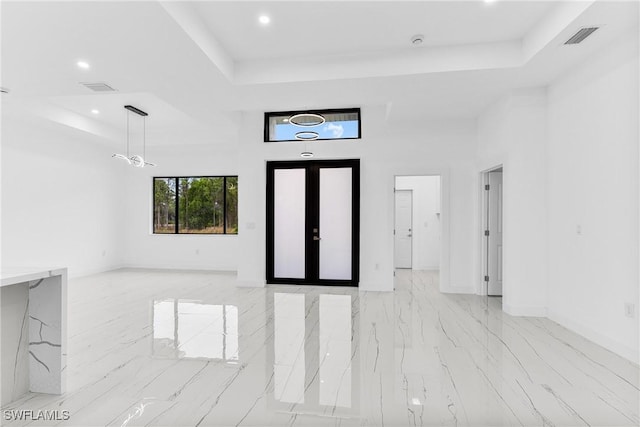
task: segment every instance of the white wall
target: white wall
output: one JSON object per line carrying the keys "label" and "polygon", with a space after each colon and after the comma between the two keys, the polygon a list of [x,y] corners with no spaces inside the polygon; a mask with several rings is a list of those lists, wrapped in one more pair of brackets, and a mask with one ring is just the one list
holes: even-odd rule
{"label": "white wall", "polygon": [[441,224],[440,215],[440,176],[397,176],[396,181],[396,190],[412,190],[412,270],[438,270],[440,265]]}
{"label": "white wall", "polygon": [[[514,315],[545,316],[547,303],[547,252],[546,165],[547,126],[546,121],[546,92],[543,88],[514,92],[481,115],[478,121],[478,165],[476,171],[476,182],[480,183],[480,171],[503,164],[503,309],[508,313]],[[479,261],[480,248],[479,244],[476,259],[477,272],[475,283],[480,287],[482,274]],[[476,212],[480,212],[481,200],[480,193],[481,189],[478,183],[476,195]],[[478,225],[476,235],[482,234]]]}
{"label": "white wall", "polygon": [[[124,245],[125,263],[129,267],[192,269],[230,271],[236,270],[238,257],[238,235],[174,235],[152,234],[153,209],[153,176],[186,176],[237,175],[237,148],[230,144],[194,145],[176,148],[158,147],[147,147],[147,156],[150,162],[156,163],[157,167],[148,167],[140,169],[127,167],[125,178],[127,182],[126,203],[125,246]],[[239,195],[244,193],[243,183],[239,183]]]}
{"label": "white wall", "polygon": [[478,120],[478,172],[499,164],[504,164],[504,310],[510,314],[546,316],[615,352],[634,361],[638,362],[638,306],[635,318],[624,317],[624,304],[639,301],[638,243],[639,191],[639,129],[638,40],[636,28],[557,80],[546,89],[535,89],[513,92],[483,113]]}
{"label": "white wall", "polygon": [[[442,289],[449,292],[473,292],[473,248],[468,241],[473,241],[474,221],[473,199],[474,183],[475,123],[471,121],[385,125],[385,107],[362,109],[363,139],[354,142],[336,141],[308,144],[318,159],[339,158],[361,158],[361,218],[360,289],[365,290],[389,291],[393,289],[393,264],[394,180],[396,175],[441,175],[443,197],[442,216],[443,248]],[[243,154],[239,161],[240,188],[239,199],[239,251],[238,278],[241,284],[248,286],[263,286],[265,277],[265,166],[267,160],[300,160],[299,154],[303,149],[304,143],[274,143],[266,144],[262,141],[263,123],[263,112],[244,113],[240,137],[240,149]]]}
{"label": "white wall", "polygon": [[70,277],[102,271],[120,266],[123,262],[121,243],[123,232],[124,181],[121,177],[122,168],[113,164],[112,153],[100,140],[69,128],[39,119],[9,120],[3,117],[2,128],[2,221],[2,268],[21,267],[68,267]]}
{"label": "white wall", "polygon": [[234,271],[237,267],[238,235],[153,235],[151,227],[152,215],[152,176],[237,175],[237,149],[230,140],[230,145],[190,146],[171,149],[148,146],[147,157],[159,165],[154,168],[133,168],[111,157],[114,150],[113,144],[80,131],[37,118],[18,120],[3,118],[2,128],[2,267],[23,266],[66,266],[71,277],[122,267],[201,269]]}
{"label": "white wall", "polygon": [[560,79],[549,88],[548,108],[549,138],[549,317],[599,343],[638,362],[638,306],[635,318],[624,317],[625,302],[637,304],[639,296],[638,251],[638,184],[639,98],[638,35],[636,31],[625,35],[577,69]]}

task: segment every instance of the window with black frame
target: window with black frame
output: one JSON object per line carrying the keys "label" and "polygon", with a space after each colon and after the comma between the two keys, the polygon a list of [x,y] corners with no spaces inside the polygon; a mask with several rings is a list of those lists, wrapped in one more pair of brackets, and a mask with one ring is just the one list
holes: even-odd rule
{"label": "window with black frame", "polygon": [[202,176],[200,177],[153,177],[153,234],[238,234],[238,176]]}
{"label": "window with black frame", "polygon": [[309,141],[361,139],[361,121],[359,108],[350,108],[346,109],[313,110],[278,112],[265,112],[264,133],[264,142]]}

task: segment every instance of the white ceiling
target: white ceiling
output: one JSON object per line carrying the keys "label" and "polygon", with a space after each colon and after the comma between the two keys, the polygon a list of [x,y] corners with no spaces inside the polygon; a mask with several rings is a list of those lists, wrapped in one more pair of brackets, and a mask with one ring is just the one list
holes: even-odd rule
{"label": "white ceiling", "polygon": [[[212,33],[234,60],[244,60],[306,57],[316,55],[347,55],[356,52],[380,52],[412,48],[411,37],[417,34],[425,35],[422,47],[458,45],[519,40],[554,6],[554,2],[544,1],[492,3],[488,4],[481,1],[445,1],[341,2],[296,2],[292,1],[268,2],[250,1],[228,2],[195,2],[194,7]],[[270,25],[256,25],[258,17],[266,13],[271,19]]]}
{"label": "white ceiling", "polygon": [[[64,2],[2,2],[1,86],[10,88],[11,94],[2,96],[3,118],[30,113],[120,143],[125,124],[122,106],[129,103],[149,112],[150,144],[180,144],[223,143],[236,137],[240,111],[267,111],[360,106],[385,106],[390,121],[417,121],[474,117],[511,89],[543,86],[589,57],[624,32],[638,29],[638,2],[583,1],[549,2],[499,0],[489,5],[481,1],[350,1],[332,2],[307,0],[292,2],[251,1],[115,2],[92,1]],[[562,43],[582,26],[604,25],[581,45],[566,47]],[[119,91],[114,94],[92,93],[78,82],[107,82]],[[410,46],[409,38],[416,33],[425,34],[425,43],[419,47]],[[273,19],[266,28],[258,23],[257,17],[265,12]],[[79,70],[74,63],[81,58],[92,64],[89,70]],[[89,113],[94,107],[101,111],[99,115]]]}

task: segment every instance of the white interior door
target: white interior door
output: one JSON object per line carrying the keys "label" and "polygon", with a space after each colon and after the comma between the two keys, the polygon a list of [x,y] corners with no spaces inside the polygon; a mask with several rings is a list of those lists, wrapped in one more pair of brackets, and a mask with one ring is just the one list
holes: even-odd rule
{"label": "white interior door", "polygon": [[412,190],[396,190],[395,193],[395,246],[395,268],[412,268]]}
{"label": "white interior door", "polygon": [[336,168],[321,168],[319,170],[319,228],[320,232],[319,249],[319,280],[352,280],[352,167]]}
{"label": "white interior door", "polygon": [[489,178],[487,228],[489,232],[488,239],[487,269],[489,278],[488,283],[488,295],[495,296],[502,296],[503,247],[502,226],[503,178],[502,172],[489,172]]}

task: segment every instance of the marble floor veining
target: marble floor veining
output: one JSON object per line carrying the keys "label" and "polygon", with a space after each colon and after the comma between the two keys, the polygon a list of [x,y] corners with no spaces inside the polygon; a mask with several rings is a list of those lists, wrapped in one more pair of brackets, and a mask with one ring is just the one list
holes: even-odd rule
{"label": "marble floor veining", "polygon": [[395,293],[362,292],[352,288],[329,287],[269,286],[263,289],[236,288],[234,274],[146,270],[120,270],[69,281],[67,392],[60,396],[30,393],[2,408],[1,426],[20,426],[326,426],[637,426],[639,422],[639,367],[546,319],[508,316],[502,312],[500,298],[439,294],[436,272],[399,271]]}

